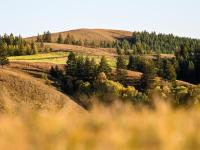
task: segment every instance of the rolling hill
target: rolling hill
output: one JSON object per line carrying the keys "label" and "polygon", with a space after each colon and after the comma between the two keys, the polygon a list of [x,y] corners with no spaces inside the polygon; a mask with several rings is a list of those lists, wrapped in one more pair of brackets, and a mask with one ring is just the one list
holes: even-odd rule
{"label": "rolling hill", "polygon": [[49,108],[52,106],[56,108],[59,108],[64,106],[68,107],[66,108],[70,107],[70,109],[77,108],[81,111],[83,110],[79,105],[74,102],[71,98],[65,95],[59,91],[54,87],[50,85],[45,84],[45,81],[42,79],[40,74],[46,72],[52,64],[44,63],[46,64],[37,64],[31,63],[31,64],[19,62],[21,63],[12,63],[11,64],[8,68],[0,69],[0,97],[1,107],[8,102],[24,104],[25,103],[29,105],[33,108]]}
{"label": "rolling hill", "polygon": [[[126,38],[130,38],[132,36],[132,32],[120,30],[102,29],[79,29],[75,30],[71,30],[62,32],[55,33],[52,33],[52,42],[56,42],[59,35],[60,33],[64,38],[69,34],[74,36],[75,40],[86,40],[90,42],[95,41],[95,42],[106,41],[113,41],[122,39]],[[32,37],[26,38],[27,40],[31,40],[35,41],[36,40],[36,36]]]}

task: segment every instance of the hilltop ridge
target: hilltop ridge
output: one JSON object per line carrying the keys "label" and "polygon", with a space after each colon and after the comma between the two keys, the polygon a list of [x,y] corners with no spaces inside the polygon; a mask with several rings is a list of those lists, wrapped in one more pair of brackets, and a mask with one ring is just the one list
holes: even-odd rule
{"label": "hilltop ridge", "polygon": [[[52,42],[56,42],[57,39],[60,33],[63,37],[65,37],[69,34],[73,36],[75,39],[76,40],[86,40],[90,42],[93,41],[97,42],[104,41],[113,41],[122,39],[126,38],[130,38],[132,36],[132,32],[128,31],[121,30],[105,29],[91,29],[84,28],[80,29],[77,29],[66,31],[54,33],[52,33]],[[30,40],[36,41],[36,36],[32,36],[34,37],[29,37],[25,39]]]}

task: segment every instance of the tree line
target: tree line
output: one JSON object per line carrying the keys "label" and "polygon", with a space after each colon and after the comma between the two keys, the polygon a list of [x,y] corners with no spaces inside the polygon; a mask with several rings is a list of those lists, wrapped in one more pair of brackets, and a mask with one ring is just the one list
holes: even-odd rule
{"label": "tree line", "polygon": [[[184,44],[188,45],[191,50],[194,50],[199,44],[200,46],[200,40],[196,39],[181,37],[175,36],[172,34],[166,35],[168,34],[157,34],[154,32],[150,33],[145,31],[143,32],[134,32],[131,40],[132,42],[136,47],[138,52],[140,52],[140,53],[144,51],[147,52],[161,53],[172,54],[180,50],[181,46]],[[140,51],[141,50],[143,51]]]}
{"label": "tree line", "polygon": [[[179,86],[176,82],[177,74],[175,66],[177,65],[176,59],[163,59],[159,57],[155,59],[145,59],[140,56],[135,56],[131,55],[127,65],[127,58],[123,55],[117,56],[116,66],[116,70],[110,67],[106,57],[102,57],[98,64],[93,58],[91,59],[87,57],[78,56],[74,53],[70,53],[67,60],[64,70],[58,66],[52,67],[50,71],[50,75],[54,78],[61,89],[66,93],[73,96],[81,102],[86,107],[91,106],[90,98],[95,97],[99,100],[105,104],[109,104],[118,99],[123,101],[121,102],[130,102],[134,104],[144,104],[150,106],[154,105],[152,101],[151,102],[151,97],[154,91],[161,94],[160,95],[164,100],[172,96],[174,97],[174,101],[172,103],[174,106],[187,105],[194,103],[194,99],[200,92],[200,86],[195,87]],[[127,82],[127,69],[129,69],[142,72],[143,74],[139,81],[137,87]],[[88,97],[85,99],[81,95],[85,95]],[[134,81],[136,79],[130,79]],[[161,77],[160,79],[157,77]]]}
{"label": "tree line", "polygon": [[[112,103],[115,99],[120,98],[126,101],[131,99],[133,103],[139,102],[143,103],[147,103],[147,96],[143,93],[142,93],[137,90],[132,86],[124,86],[121,81],[124,81],[126,74],[126,70],[121,71],[122,67],[124,70],[126,66],[125,64],[124,57],[119,57],[117,63],[118,68],[116,72],[118,74],[117,76],[111,67],[110,67],[108,62],[105,56],[102,57],[99,63],[96,62],[95,59],[91,59],[87,57],[78,56],[74,53],[70,53],[67,60],[64,70],[60,69],[58,66],[52,67],[50,71],[50,75],[57,80],[57,82],[60,86],[63,91],[70,95],[77,96],[77,94],[82,94],[86,95],[88,99],[94,96],[101,100],[102,103],[108,104]],[[91,104],[83,102],[86,107]],[[75,97],[81,100],[83,97]],[[118,76],[118,78],[114,77]],[[137,101],[134,100],[137,99]],[[119,83],[118,81],[119,78]]]}
{"label": "tree line", "polygon": [[28,42],[24,40],[21,36],[15,36],[12,34],[8,35],[6,34],[2,36],[0,36],[0,50],[5,52],[4,53],[8,56],[13,56],[28,55],[32,55],[38,53],[38,51],[40,48],[41,47],[34,42]]}
{"label": "tree line", "polygon": [[180,46],[180,50],[175,53],[175,57],[173,58],[161,58],[158,54],[156,59],[155,57],[153,60],[149,58],[145,58],[144,56],[136,55],[131,55],[129,56],[129,60],[128,69],[131,70],[142,72],[144,72],[146,64],[150,64],[149,65],[148,69],[152,69],[155,75],[159,76],[166,80],[175,81],[176,79],[188,82],[197,84],[200,83],[200,47],[193,50],[189,49],[191,47],[186,44]]}
{"label": "tree line", "polygon": [[[200,40],[196,39],[181,37],[175,36],[172,34],[157,34],[154,32],[150,33],[145,31],[143,32],[133,32],[133,33],[132,37],[114,41],[89,41],[86,39],[81,39],[77,40],[72,34],[68,33],[65,38],[60,32],[56,41],[56,42],[60,44],[67,44],[83,46],[91,47],[108,48],[116,48],[118,54],[132,55],[133,54],[161,54],[159,53],[166,54],[173,54],[180,50],[182,44],[187,44],[191,50],[194,50],[199,44],[200,46]],[[38,35],[37,38],[37,42],[46,42],[51,43],[52,41],[51,37],[51,33],[48,31],[42,35]]]}

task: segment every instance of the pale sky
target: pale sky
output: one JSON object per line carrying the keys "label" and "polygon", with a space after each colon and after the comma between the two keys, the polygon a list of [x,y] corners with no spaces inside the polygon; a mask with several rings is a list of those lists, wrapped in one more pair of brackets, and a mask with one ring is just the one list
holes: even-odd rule
{"label": "pale sky", "polygon": [[176,35],[196,38],[200,38],[200,0],[0,0],[0,34],[7,33],[21,34],[23,37],[35,35],[44,31],[50,30],[52,32],[63,31],[80,28],[105,28],[120,29],[132,31],[141,31],[146,30],[150,32],[153,31],[164,33],[172,33]]}

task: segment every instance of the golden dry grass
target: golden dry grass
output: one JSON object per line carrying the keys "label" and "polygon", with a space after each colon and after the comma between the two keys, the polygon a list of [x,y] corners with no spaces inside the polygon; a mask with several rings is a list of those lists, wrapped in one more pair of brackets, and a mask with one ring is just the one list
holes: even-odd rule
{"label": "golden dry grass", "polygon": [[73,52],[85,55],[94,56],[103,56],[112,57],[117,56],[116,51],[114,48],[90,48],[81,46],[71,45],[64,44],[50,43],[45,43],[45,46],[49,47],[53,49],[53,51],[58,52],[56,51],[69,52]]}
{"label": "golden dry grass", "polygon": [[[0,99],[1,103],[3,103],[8,100],[19,103],[28,103],[34,107],[35,108],[46,108],[49,104],[53,104],[54,106],[58,108],[62,107],[65,103],[68,103],[75,106],[72,107],[78,107],[81,109],[78,105],[73,102],[72,99],[58,91],[53,87],[49,85],[46,85],[44,80],[40,79],[42,74],[35,74],[39,72],[41,68],[41,73],[43,73],[41,63],[40,66],[34,65],[27,67],[29,65],[28,64],[20,65],[20,63],[11,65],[10,68],[9,68],[0,69]],[[25,70],[26,66],[29,70]],[[35,76],[40,77],[40,78],[35,78]],[[44,68],[48,67],[44,66]],[[33,72],[28,72],[31,71]],[[45,73],[45,69],[44,70]]]}
{"label": "golden dry grass", "polygon": [[189,110],[181,109],[175,110],[171,108],[166,104],[162,103],[157,103],[157,109],[151,110],[144,108],[140,110],[136,109],[129,105],[125,105],[119,104],[109,108],[102,107],[98,105],[87,113],[78,113],[76,109],[72,109],[64,108],[59,111],[39,111],[41,112],[30,111],[26,109],[16,111],[15,113],[0,114],[0,120],[1,124],[0,129],[0,149],[7,150],[13,149],[18,150],[25,150],[29,149],[34,150],[42,150],[46,149],[51,150],[108,150],[198,150],[200,147],[200,133],[199,129],[200,123],[200,108],[194,108]]}
{"label": "golden dry grass", "polygon": [[[63,31],[65,32],[54,33],[52,34],[52,38],[53,42],[56,42],[59,35],[60,34],[64,37],[66,37],[68,34],[73,35],[76,40],[83,40],[87,39],[89,42],[96,41],[94,42],[107,41],[114,41],[118,39],[126,38],[130,38],[132,36],[132,32],[119,30],[105,29],[76,29],[78,30]],[[28,37],[30,38],[25,38],[28,40],[36,40],[36,37]]]}

